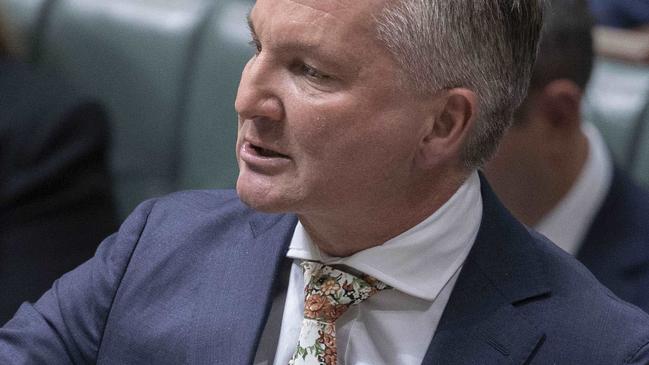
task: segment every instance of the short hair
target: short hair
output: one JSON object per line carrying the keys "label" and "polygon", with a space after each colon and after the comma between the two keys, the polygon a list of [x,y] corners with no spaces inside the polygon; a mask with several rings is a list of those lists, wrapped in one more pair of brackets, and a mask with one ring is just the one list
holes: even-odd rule
{"label": "short hair", "polygon": [[588,2],[584,0],[550,0],[544,23],[536,65],[533,70],[531,85],[531,89],[542,88],[550,82],[559,79],[568,79],[574,82],[581,88],[585,88],[589,80],[593,65],[594,55],[592,32],[594,22],[589,10]]}
{"label": "short hair", "polygon": [[476,122],[462,153],[463,162],[467,168],[480,167],[494,152],[505,130],[511,123],[513,113],[525,97],[537,51],[540,32],[543,22],[544,0],[391,0],[376,18],[378,39],[384,43],[404,72],[410,86],[424,93],[430,93],[445,89],[465,87],[475,92],[479,99],[480,109]]}

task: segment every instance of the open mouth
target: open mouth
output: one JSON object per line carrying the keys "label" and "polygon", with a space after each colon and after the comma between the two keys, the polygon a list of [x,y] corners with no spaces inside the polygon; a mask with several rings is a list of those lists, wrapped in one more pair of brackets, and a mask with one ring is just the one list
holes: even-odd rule
{"label": "open mouth", "polygon": [[288,156],[279,153],[275,151],[263,148],[260,147],[252,144],[250,144],[250,145],[255,152],[257,154],[262,157],[273,158],[288,158]]}

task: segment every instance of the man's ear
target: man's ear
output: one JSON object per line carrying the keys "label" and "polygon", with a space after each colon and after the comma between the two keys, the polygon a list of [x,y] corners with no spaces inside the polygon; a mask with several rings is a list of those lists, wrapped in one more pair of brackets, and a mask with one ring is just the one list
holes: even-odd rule
{"label": "man's ear", "polygon": [[464,88],[454,88],[435,95],[433,112],[427,122],[428,127],[426,135],[421,139],[418,160],[421,167],[428,168],[455,160],[460,161],[463,148],[477,118],[478,106],[478,98],[474,92]]}
{"label": "man's ear", "polygon": [[565,79],[556,79],[544,86],[531,101],[533,111],[532,122],[537,130],[537,137],[544,142],[537,146],[545,155],[549,159],[564,158],[565,154],[571,152],[581,135],[581,105],[582,89],[572,81]]}
{"label": "man's ear", "polygon": [[581,123],[581,108],[582,90],[577,84],[570,80],[564,79],[558,79],[549,83],[545,86],[540,94],[539,110],[550,127],[558,132],[560,136],[579,130]]}

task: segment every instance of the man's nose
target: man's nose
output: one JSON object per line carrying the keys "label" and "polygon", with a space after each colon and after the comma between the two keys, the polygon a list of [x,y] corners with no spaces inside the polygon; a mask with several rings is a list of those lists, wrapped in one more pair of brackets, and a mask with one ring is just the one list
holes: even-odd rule
{"label": "man's nose", "polygon": [[252,119],[267,119],[273,121],[280,121],[283,117],[283,109],[282,102],[280,98],[281,82],[274,77],[273,66],[262,59],[258,58],[250,60],[243,70],[235,102],[235,108],[241,120]]}

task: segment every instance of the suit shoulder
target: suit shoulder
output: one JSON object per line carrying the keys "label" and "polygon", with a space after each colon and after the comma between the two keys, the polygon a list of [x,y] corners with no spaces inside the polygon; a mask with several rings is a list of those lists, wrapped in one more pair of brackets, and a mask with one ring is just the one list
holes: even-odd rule
{"label": "suit shoulder", "polygon": [[157,208],[169,209],[173,208],[188,209],[198,212],[207,212],[216,209],[243,210],[251,209],[241,202],[235,190],[231,189],[217,189],[213,190],[188,190],[175,192],[159,198],[155,198],[155,204]]}
{"label": "suit shoulder", "polygon": [[219,236],[226,236],[240,230],[245,226],[254,230],[261,227],[269,226],[287,215],[283,214],[264,213],[254,210],[243,203],[234,190],[191,190],[177,192],[142,203],[149,211],[146,220],[144,233],[156,230],[156,236],[165,235],[172,237],[181,232],[187,235],[208,230],[214,232]]}
{"label": "suit shoulder", "polygon": [[554,291],[561,295],[561,299],[569,299],[573,300],[579,298],[587,301],[591,300],[589,307],[593,308],[610,306],[617,307],[623,312],[627,310],[633,313],[637,312],[643,320],[649,321],[649,316],[634,306],[623,301],[616,297],[611,291],[598,281],[592,273],[581,263],[576,258],[562,250],[548,239],[537,232],[531,231],[534,247],[540,251],[544,260],[546,267],[546,272]]}
{"label": "suit shoulder", "polygon": [[[539,313],[553,313],[554,315],[544,318],[546,329],[555,336],[550,338],[561,338],[565,341],[589,334],[600,336],[592,342],[582,341],[580,346],[593,346],[592,351],[598,351],[597,347],[607,342],[610,349],[616,346],[623,352],[635,353],[649,342],[649,316],[637,307],[620,299],[596,279],[591,272],[573,257],[556,246],[543,236],[535,232],[531,232],[533,238],[532,244],[541,252],[541,256],[545,262],[546,272],[551,290],[551,295],[547,300],[539,301],[538,306],[532,303],[527,310]],[[541,305],[548,305],[543,310],[539,310]]]}
{"label": "suit shoulder", "polygon": [[220,220],[235,217],[243,218],[245,216],[257,213],[242,202],[234,190],[194,190],[180,191],[145,201],[141,205],[150,211],[147,224],[149,227],[153,224],[169,224],[173,222],[182,222],[186,225],[191,226],[208,222],[216,223]]}
{"label": "suit shoulder", "polygon": [[649,242],[649,226],[645,225],[649,217],[649,191],[637,184],[623,171],[616,169],[614,175],[608,195],[600,210],[601,214],[607,219],[601,219],[597,223],[604,224],[604,220],[609,220],[628,229],[632,229],[643,235]]}
{"label": "suit shoulder", "polygon": [[631,180],[627,174],[616,169],[607,196],[592,222],[584,239],[578,257],[603,283],[614,291],[619,296],[649,311],[649,252],[649,193]]}
{"label": "suit shoulder", "polygon": [[627,221],[629,226],[628,232],[633,235],[635,240],[644,243],[643,247],[649,251],[649,225],[646,223],[649,222],[649,192],[643,188],[630,181],[630,186],[626,203],[627,205],[627,210],[621,210],[619,211],[628,213],[623,215],[622,219]]}

